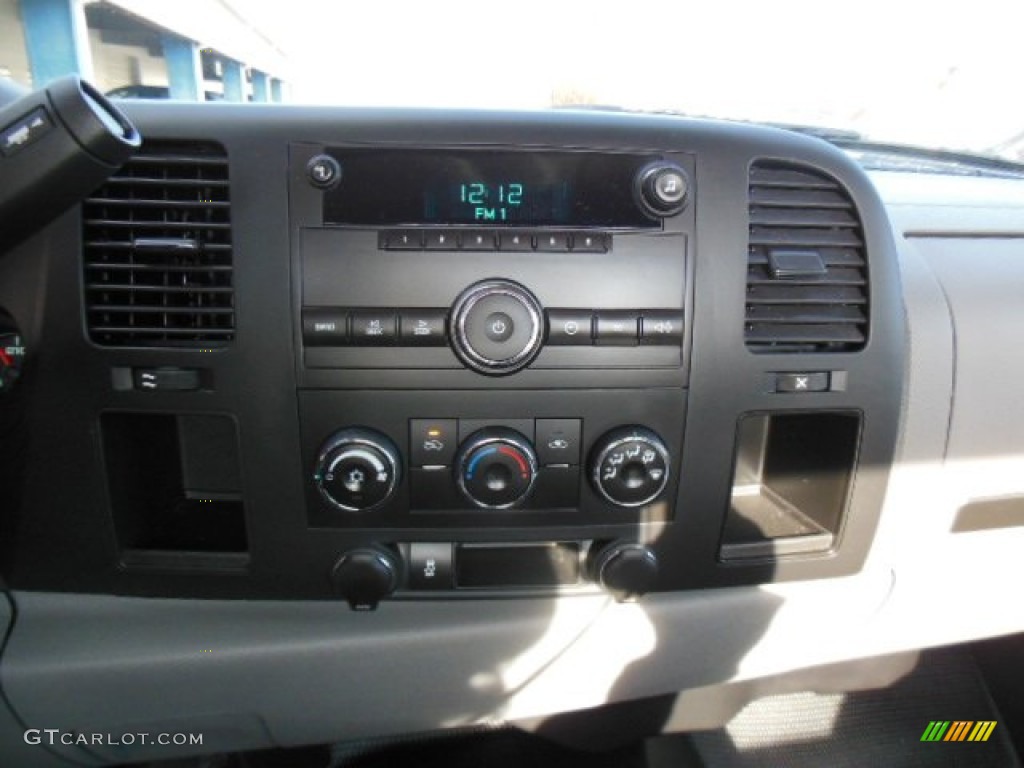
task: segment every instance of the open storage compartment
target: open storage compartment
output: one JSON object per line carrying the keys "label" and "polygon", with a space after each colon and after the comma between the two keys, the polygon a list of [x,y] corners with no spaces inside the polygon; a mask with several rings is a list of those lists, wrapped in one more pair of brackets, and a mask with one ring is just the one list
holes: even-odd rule
{"label": "open storage compartment", "polygon": [[730,505],[725,524],[719,556],[722,561],[773,558],[781,556],[828,552],[834,547],[844,519],[851,482],[856,465],[862,417],[859,412],[749,413],[740,419],[737,432],[735,466]]}
{"label": "open storage compartment", "polygon": [[104,453],[114,523],[123,562],[126,566],[156,566],[164,568],[235,568],[247,565],[248,549],[244,507],[242,499],[237,428],[233,419],[221,415],[106,413],[101,418]]}

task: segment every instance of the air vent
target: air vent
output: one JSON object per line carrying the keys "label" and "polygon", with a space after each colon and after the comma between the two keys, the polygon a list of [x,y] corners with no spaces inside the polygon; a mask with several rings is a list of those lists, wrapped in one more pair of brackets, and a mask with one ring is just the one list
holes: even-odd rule
{"label": "air vent", "polygon": [[153,347],[206,347],[222,345],[233,340],[235,330],[228,163],[223,146],[204,142],[153,142],[146,142],[141,150],[83,204],[85,301],[90,338],[99,345]]}
{"label": "air vent", "polygon": [[752,165],[749,180],[749,239],[745,335],[747,347],[755,353],[840,352],[862,349],[866,341],[868,329],[868,275],[862,228],[855,205],[839,182],[824,174],[798,165],[762,161]]}

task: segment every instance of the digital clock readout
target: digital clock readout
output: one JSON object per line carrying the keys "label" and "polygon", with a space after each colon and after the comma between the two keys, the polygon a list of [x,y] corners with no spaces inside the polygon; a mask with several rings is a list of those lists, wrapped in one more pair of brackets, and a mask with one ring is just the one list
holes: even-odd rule
{"label": "digital clock readout", "polygon": [[485,222],[509,221],[515,219],[516,210],[522,206],[525,189],[523,184],[512,182],[505,184],[490,185],[484,182],[472,182],[459,185],[459,201],[469,206],[474,221]]}
{"label": "digital clock readout", "polygon": [[422,216],[424,221],[492,226],[497,225],[532,225],[538,223],[564,225],[572,222],[574,201],[578,200],[575,183],[570,178],[550,178],[536,172],[525,172],[519,178],[506,176],[499,171],[493,174],[479,173],[469,178],[454,174],[439,174],[425,185]]}

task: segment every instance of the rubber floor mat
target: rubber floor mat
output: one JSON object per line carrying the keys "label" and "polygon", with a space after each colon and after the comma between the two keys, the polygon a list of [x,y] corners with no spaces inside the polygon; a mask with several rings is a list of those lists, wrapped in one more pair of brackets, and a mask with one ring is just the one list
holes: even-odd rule
{"label": "rubber floor mat", "polygon": [[[840,768],[868,766],[883,768],[941,768],[957,766],[976,768],[1020,768],[1006,725],[999,722],[999,715],[969,651],[962,647],[923,652],[913,672],[886,689],[837,694],[802,693],[764,697],[749,704],[723,729],[688,735],[707,768],[750,768],[754,766],[780,766],[784,768]],[[986,742],[943,740],[946,735],[973,732],[974,727],[956,729],[954,722],[997,722]],[[951,722],[939,741],[922,741],[930,722]]]}

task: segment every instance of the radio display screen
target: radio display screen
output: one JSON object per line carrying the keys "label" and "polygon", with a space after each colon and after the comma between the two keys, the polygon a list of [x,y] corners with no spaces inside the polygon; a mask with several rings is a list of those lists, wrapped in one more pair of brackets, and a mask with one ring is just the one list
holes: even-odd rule
{"label": "radio display screen", "polygon": [[471,225],[481,227],[545,227],[658,228],[661,223],[645,214],[634,197],[634,180],[639,170],[655,158],[646,155],[600,152],[391,149],[328,149],[343,169],[339,185],[324,194],[324,223],[368,226],[417,225]]}

